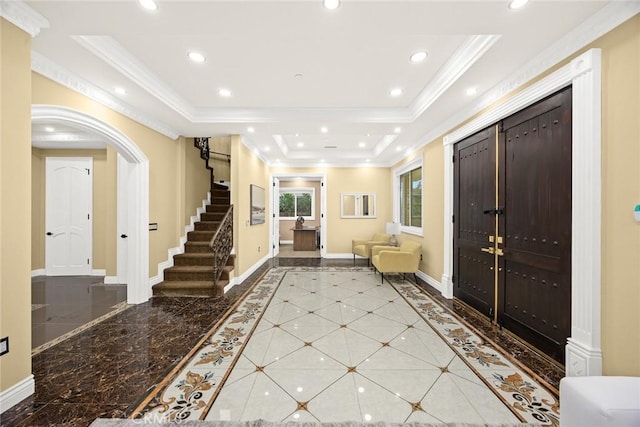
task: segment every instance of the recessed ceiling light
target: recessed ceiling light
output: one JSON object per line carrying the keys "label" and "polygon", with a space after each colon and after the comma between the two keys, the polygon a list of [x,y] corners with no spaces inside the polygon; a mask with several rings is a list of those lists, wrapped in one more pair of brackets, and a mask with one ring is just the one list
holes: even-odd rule
{"label": "recessed ceiling light", "polygon": [[327,127],[322,127],[321,130],[322,133],[327,133],[328,131]]}
{"label": "recessed ceiling light", "polygon": [[302,142],[298,142],[297,145],[297,147],[303,147],[304,145],[304,143]]}
{"label": "recessed ceiling light", "polygon": [[127,93],[125,89],[121,87],[115,87],[114,90],[114,92],[120,95],[125,95]]}
{"label": "recessed ceiling light", "polygon": [[270,147],[266,146],[268,147],[264,147],[264,151],[266,152],[270,151]]}
{"label": "recessed ceiling light", "polygon": [[364,142],[360,142],[359,145],[360,148],[364,148],[366,145],[366,143]]}
{"label": "recessed ceiling light", "polygon": [[223,97],[228,98],[232,96],[232,92],[228,89],[222,88],[223,89],[219,89],[218,92],[219,96]]}
{"label": "recessed ceiling light", "polygon": [[138,0],[138,3],[144,8],[151,11],[154,11],[158,9],[158,7],[155,1],[153,0]]}
{"label": "recessed ceiling light", "polygon": [[470,96],[477,94],[477,88],[473,87],[466,89],[466,93],[469,97]]}
{"label": "recessed ceiling light", "polygon": [[398,152],[402,150],[402,148],[403,147],[399,146],[396,148],[396,152],[397,150]]}
{"label": "recessed ceiling light", "polygon": [[45,127],[45,131],[50,132],[54,132],[55,130],[56,129],[50,126],[46,126],[48,127]]}
{"label": "recessed ceiling light", "polygon": [[508,7],[511,9],[516,9],[520,8],[526,4],[527,2],[528,4],[528,0],[510,0]]}
{"label": "recessed ceiling light", "polygon": [[395,88],[391,90],[390,91],[390,95],[394,97],[398,97],[398,96],[402,95],[403,92],[401,88]]}
{"label": "recessed ceiling light", "polygon": [[340,5],[340,0],[323,0],[323,3],[324,7],[330,10],[334,10],[338,8]]}
{"label": "recessed ceiling light", "polygon": [[298,133],[296,133],[295,136],[298,137],[301,135]]}
{"label": "recessed ceiling light", "polygon": [[419,63],[424,61],[427,57],[427,52],[425,51],[420,51],[413,53],[410,57],[410,61],[413,63]]}
{"label": "recessed ceiling light", "polygon": [[368,164],[371,160],[370,159],[366,159],[366,161]]}
{"label": "recessed ceiling light", "polygon": [[401,128],[400,127],[396,127],[394,130],[394,133],[399,133],[401,132]]}
{"label": "recessed ceiling light", "polygon": [[205,62],[206,59],[204,55],[200,53],[192,51],[188,53],[188,55],[189,59],[197,63],[201,63]]}
{"label": "recessed ceiling light", "polygon": [[255,131],[256,130],[252,127],[248,127],[247,130],[249,133],[254,133]]}

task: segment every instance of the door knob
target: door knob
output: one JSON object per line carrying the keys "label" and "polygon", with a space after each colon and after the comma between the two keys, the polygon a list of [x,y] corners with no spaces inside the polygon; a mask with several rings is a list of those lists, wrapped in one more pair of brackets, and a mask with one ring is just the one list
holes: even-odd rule
{"label": "door knob", "polygon": [[494,254],[494,250],[495,251],[493,247],[488,247],[490,248],[481,248],[481,251],[486,252],[490,254]]}
{"label": "door knob", "polygon": [[126,238],[129,237],[125,234],[121,234],[120,238],[121,237],[122,238]]}
{"label": "door knob", "polygon": [[46,232],[47,237],[48,236],[52,236],[54,234],[51,232]]}

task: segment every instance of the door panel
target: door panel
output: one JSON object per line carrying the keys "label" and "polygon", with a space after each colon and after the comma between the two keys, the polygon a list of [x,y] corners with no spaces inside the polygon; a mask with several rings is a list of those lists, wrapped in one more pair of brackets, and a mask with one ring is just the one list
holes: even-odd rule
{"label": "door panel", "polygon": [[494,256],[481,250],[489,247],[489,236],[494,234],[495,220],[493,216],[484,214],[484,210],[495,208],[495,143],[496,133],[494,128],[490,128],[466,139],[457,144],[454,151],[455,160],[454,173],[457,178],[454,188],[454,222],[455,226],[454,239],[454,295],[486,315],[493,314],[495,293],[494,276]]}
{"label": "door panel", "polygon": [[92,167],[92,158],[54,158],[48,157],[46,161],[46,205],[45,224],[47,233],[45,241],[46,275],[87,275],[91,273],[92,233],[92,178],[90,174]]}
{"label": "door panel", "polygon": [[[487,316],[494,313],[494,320],[559,361],[564,362],[564,347],[570,334],[571,282],[571,89],[568,88],[502,121],[498,134],[495,125],[456,144],[454,158],[454,295]],[[488,242],[495,235],[495,243]],[[496,251],[494,256],[485,251]]]}
{"label": "door panel", "polygon": [[504,239],[504,253],[501,279],[498,311],[501,323],[558,360],[564,361],[564,346],[570,333],[571,263],[571,90],[567,89],[537,104],[534,109],[536,116],[530,110],[517,114],[504,121],[504,142],[505,162],[501,172],[501,183],[505,188],[504,202],[506,215],[500,221]]}

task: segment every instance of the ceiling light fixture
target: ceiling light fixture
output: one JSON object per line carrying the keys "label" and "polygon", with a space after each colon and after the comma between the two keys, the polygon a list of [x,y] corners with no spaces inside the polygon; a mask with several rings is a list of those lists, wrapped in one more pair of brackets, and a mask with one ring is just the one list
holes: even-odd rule
{"label": "ceiling light fixture", "polygon": [[321,132],[323,133],[327,133],[328,131],[327,127],[322,126],[324,127],[321,128]]}
{"label": "ceiling light fixture", "polygon": [[204,63],[206,60],[205,56],[203,54],[193,51],[189,52],[188,51],[188,56],[191,61],[198,63]]}
{"label": "ceiling light fixture", "polygon": [[298,142],[297,145],[297,147],[303,147],[304,145],[304,143],[302,142]]}
{"label": "ceiling light fixture", "polygon": [[399,146],[396,148],[396,152],[397,150],[398,152],[402,150],[402,148],[403,147]]}
{"label": "ceiling light fixture", "polygon": [[226,98],[228,98],[232,96],[232,92],[228,89],[222,88],[223,89],[219,89],[218,92],[219,96]]}
{"label": "ceiling light fixture", "polygon": [[468,96],[472,96],[477,94],[477,88],[473,87],[466,89],[466,93]]}
{"label": "ceiling light fixture", "polygon": [[248,127],[247,130],[249,133],[254,133],[255,131],[256,130],[252,127]]}
{"label": "ceiling light fixture", "polygon": [[364,142],[360,142],[359,145],[360,148],[362,148],[366,147],[366,143]]}
{"label": "ceiling light fixture", "polygon": [[121,87],[115,87],[114,90],[114,92],[120,95],[125,95],[127,93],[125,89]]}
{"label": "ceiling light fixture", "polygon": [[425,51],[420,51],[413,53],[410,57],[410,61],[413,63],[419,63],[424,61],[427,57],[427,52]]}
{"label": "ceiling light fixture", "polygon": [[403,92],[401,88],[395,88],[391,90],[390,91],[390,95],[394,97],[398,97],[398,96],[402,95]]}
{"label": "ceiling light fixture", "polygon": [[158,7],[155,1],[153,0],[138,0],[138,2],[141,6],[147,10],[154,11],[158,9]]}
{"label": "ceiling light fixture", "polygon": [[394,133],[401,133],[401,128],[399,127],[397,127],[394,129]]}
{"label": "ceiling light fixture", "polygon": [[326,9],[333,10],[337,9],[340,5],[340,0],[323,0],[323,4]]}
{"label": "ceiling light fixture", "polygon": [[54,132],[55,130],[56,129],[50,126],[46,126],[48,127],[45,127],[45,131],[50,132]]}
{"label": "ceiling light fixture", "polygon": [[510,0],[508,6],[511,9],[518,9],[528,3],[528,0]]}
{"label": "ceiling light fixture", "polygon": [[271,151],[270,150],[270,147],[266,146],[265,148],[264,146],[264,151],[267,152]]}

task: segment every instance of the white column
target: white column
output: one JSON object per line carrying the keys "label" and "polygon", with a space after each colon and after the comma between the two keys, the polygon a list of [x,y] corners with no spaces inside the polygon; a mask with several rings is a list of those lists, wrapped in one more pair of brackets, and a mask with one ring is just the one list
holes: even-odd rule
{"label": "white column", "polygon": [[444,236],[444,257],[443,274],[441,280],[442,295],[446,298],[453,298],[453,284],[452,280],[453,272],[453,224],[452,220],[453,212],[453,189],[454,179],[453,162],[454,144],[446,136],[444,139],[444,220],[443,224]]}
{"label": "white column", "polygon": [[601,148],[601,53],[599,49],[592,49],[571,62],[573,107],[572,194],[572,271],[571,335],[566,348],[566,372],[568,376],[586,376],[601,375],[602,369],[601,336]]}

